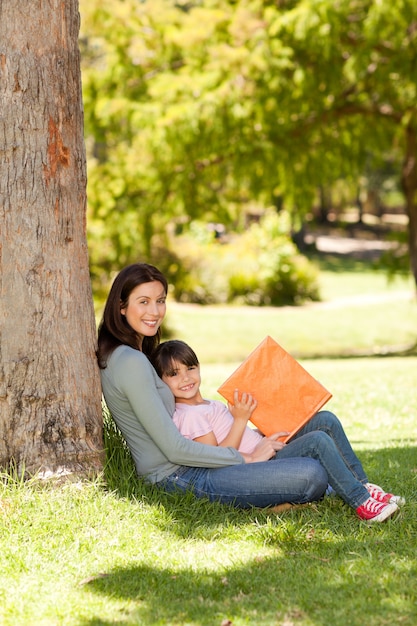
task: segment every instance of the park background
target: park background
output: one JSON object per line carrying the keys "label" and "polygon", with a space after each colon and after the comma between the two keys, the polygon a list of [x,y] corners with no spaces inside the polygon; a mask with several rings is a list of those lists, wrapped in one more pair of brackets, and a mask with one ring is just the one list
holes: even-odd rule
{"label": "park background", "polygon": [[415,624],[417,619],[416,568],[416,393],[417,383],[415,274],[409,270],[415,251],[409,240],[412,210],[406,168],[415,153],[417,15],[413,2],[294,2],[149,2],[80,0],[85,129],[88,164],[88,241],[97,319],[113,275],[126,263],[144,260],[156,263],[171,277],[166,333],[186,340],[196,349],[202,364],[204,394],[214,398],[218,385],[267,333],[274,337],[334,394],[328,406],[338,414],[372,479],[407,497],[407,504],[397,517],[376,528],[361,523],[337,497],[280,516],[257,510],[246,512],[185,498],[161,495],[135,477],[129,455],[107,415],[105,433],[108,456],[103,474],[93,481],[70,482],[60,487],[10,476],[2,486],[2,573],[0,618],[5,625],[67,626],[150,625],[266,625],[299,626]]}

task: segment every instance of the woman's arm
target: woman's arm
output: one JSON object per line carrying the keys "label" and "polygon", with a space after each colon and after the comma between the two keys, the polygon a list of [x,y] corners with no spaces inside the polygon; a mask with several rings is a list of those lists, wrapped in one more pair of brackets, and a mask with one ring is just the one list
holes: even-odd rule
{"label": "woman's arm", "polygon": [[247,421],[238,420],[234,421],[229,432],[226,436],[222,441],[218,442],[216,437],[213,431],[201,436],[195,437],[192,439],[196,442],[202,443],[206,445],[224,447],[232,447],[238,449],[240,445],[242,439],[243,433],[246,427]]}
{"label": "woman's arm", "polygon": [[[276,452],[283,448],[286,444],[278,440],[278,438],[289,435],[289,432],[280,432],[268,437],[263,437],[262,440],[251,454],[241,452],[241,454],[245,460],[246,463],[259,462],[268,460],[274,456]],[[213,446],[219,445],[213,432],[211,432],[199,437],[194,438],[194,441]]]}

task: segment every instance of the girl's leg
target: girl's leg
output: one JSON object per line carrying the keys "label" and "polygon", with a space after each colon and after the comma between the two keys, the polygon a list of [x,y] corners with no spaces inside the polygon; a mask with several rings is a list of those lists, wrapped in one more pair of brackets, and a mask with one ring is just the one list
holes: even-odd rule
{"label": "girl's leg", "polygon": [[361,463],[353,450],[340,421],[335,414],[329,411],[320,411],[294,436],[294,440],[307,433],[319,430],[325,432],[331,437],[344,461],[355,477],[363,484],[367,483],[368,479]]}
{"label": "girl's leg", "polygon": [[351,470],[342,456],[333,439],[325,432],[319,430],[315,430],[298,436],[291,441],[281,450],[277,453],[276,458],[280,459],[296,457],[311,457],[318,460],[323,467],[327,471],[330,486],[351,506],[356,509],[368,499],[369,493],[365,487]]}
{"label": "girl's leg", "polygon": [[236,465],[223,468],[209,469],[205,468],[183,467],[158,484],[168,491],[178,490],[183,491],[192,490],[197,497],[206,497],[211,500],[233,505],[240,508],[265,507],[286,503],[305,503],[320,499],[323,495],[328,483],[327,474],[319,462],[311,458],[300,458],[272,459],[266,462]]}

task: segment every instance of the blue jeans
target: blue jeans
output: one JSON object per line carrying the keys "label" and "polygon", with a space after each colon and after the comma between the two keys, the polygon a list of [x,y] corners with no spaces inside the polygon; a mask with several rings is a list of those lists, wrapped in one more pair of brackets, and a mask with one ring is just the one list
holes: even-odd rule
{"label": "blue jeans", "polygon": [[282,459],[297,456],[303,457],[307,456],[318,460],[327,473],[330,486],[351,506],[356,509],[370,496],[364,485],[368,480],[361,463],[354,452],[339,419],[332,413],[328,411],[321,411],[312,418],[275,457]]}
{"label": "blue jeans", "polygon": [[342,498],[355,508],[364,502],[369,495],[363,484],[367,479],[360,462],[354,453],[339,421],[333,414],[327,411],[322,411],[312,418],[308,424],[280,451],[269,461],[256,463],[236,465],[220,468],[199,468],[182,466],[176,471],[158,484],[167,491],[192,491],[196,497],[201,497],[242,508],[271,506],[288,502],[295,503],[305,503],[320,499],[324,495],[328,482]]}

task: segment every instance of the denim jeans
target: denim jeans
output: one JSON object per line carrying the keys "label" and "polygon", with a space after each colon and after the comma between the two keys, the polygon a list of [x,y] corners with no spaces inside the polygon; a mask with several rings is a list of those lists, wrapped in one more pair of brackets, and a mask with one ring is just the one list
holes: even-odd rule
{"label": "denim jeans", "polygon": [[305,503],[320,499],[324,495],[328,482],[346,502],[355,508],[364,502],[369,495],[363,484],[368,480],[359,461],[353,451],[338,419],[329,411],[322,411],[312,418],[308,424],[280,451],[271,460],[264,462],[236,465],[220,468],[199,468],[182,466],[176,471],[157,485],[168,491],[192,491],[196,497],[203,497],[242,508],[271,506],[288,502],[295,503]]}
{"label": "denim jeans", "polygon": [[307,456],[318,460],[327,473],[330,486],[350,505],[355,508],[363,504],[370,495],[364,486],[368,479],[360,462],[353,450],[340,421],[334,414],[328,411],[321,411],[314,416],[275,457],[282,459],[297,456],[303,457]]}

